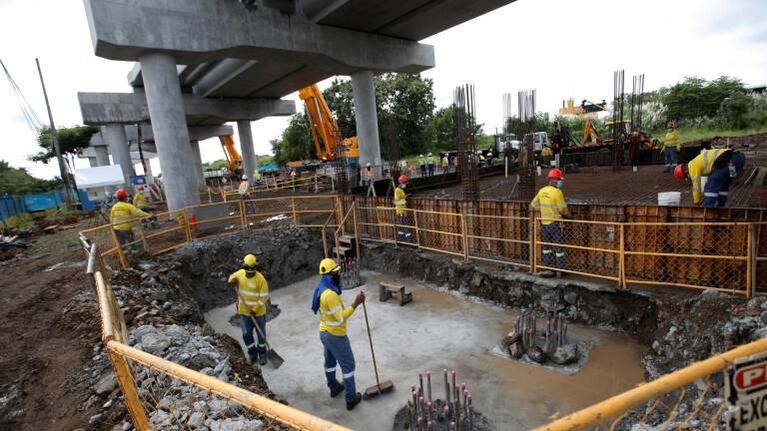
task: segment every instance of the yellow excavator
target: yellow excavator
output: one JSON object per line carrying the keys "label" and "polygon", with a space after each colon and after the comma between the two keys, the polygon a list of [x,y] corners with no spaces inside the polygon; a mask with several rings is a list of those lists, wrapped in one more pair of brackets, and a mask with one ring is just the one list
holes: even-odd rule
{"label": "yellow excavator", "polygon": [[351,137],[342,140],[338,125],[317,85],[315,84],[299,90],[299,97],[304,101],[309,117],[312,135],[314,140],[317,158],[323,161],[331,161],[342,155],[349,159],[359,159],[359,146],[357,137]]}
{"label": "yellow excavator", "polygon": [[242,158],[237,150],[232,136],[229,135],[219,137],[227,162],[227,169],[231,172],[239,175],[242,171]]}

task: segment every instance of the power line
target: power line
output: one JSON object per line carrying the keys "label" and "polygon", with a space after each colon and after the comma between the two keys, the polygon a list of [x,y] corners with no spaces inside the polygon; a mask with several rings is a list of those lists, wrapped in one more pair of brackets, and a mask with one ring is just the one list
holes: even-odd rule
{"label": "power line", "polygon": [[40,119],[33,107],[27,100],[18,84],[17,84],[0,58],[0,65],[5,73],[7,79],[21,111],[30,129],[37,138],[39,132],[45,125]]}

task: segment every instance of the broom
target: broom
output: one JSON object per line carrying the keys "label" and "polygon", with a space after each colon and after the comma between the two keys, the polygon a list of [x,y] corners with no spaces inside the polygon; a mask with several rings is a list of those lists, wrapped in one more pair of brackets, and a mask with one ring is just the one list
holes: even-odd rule
{"label": "broom", "polygon": [[368,319],[368,315],[365,302],[362,302],[367,330],[373,362],[376,381],[376,385],[370,387],[365,390],[365,397],[368,399],[392,391],[394,388],[393,382],[389,380],[380,383],[372,340],[371,332]]}

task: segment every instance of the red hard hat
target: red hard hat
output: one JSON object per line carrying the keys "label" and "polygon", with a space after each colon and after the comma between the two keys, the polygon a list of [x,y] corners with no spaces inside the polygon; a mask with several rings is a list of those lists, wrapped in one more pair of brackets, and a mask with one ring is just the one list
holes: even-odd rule
{"label": "red hard hat", "polygon": [[115,196],[118,200],[124,200],[128,198],[128,194],[126,190],[121,188],[116,191]]}
{"label": "red hard hat", "polygon": [[561,170],[554,168],[556,169],[551,169],[548,174],[548,178],[551,179],[555,179],[559,180],[563,178],[563,176]]}
{"label": "red hard hat", "polygon": [[407,177],[405,175],[401,175],[399,178],[399,183],[402,184],[406,184],[408,181]]}
{"label": "red hard hat", "polygon": [[675,167],[674,172],[674,177],[680,180],[684,180],[685,176],[684,170],[682,164],[680,164]]}
{"label": "red hard hat", "polygon": [[139,185],[138,188],[139,191],[144,191],[144,187],[143,185]]}

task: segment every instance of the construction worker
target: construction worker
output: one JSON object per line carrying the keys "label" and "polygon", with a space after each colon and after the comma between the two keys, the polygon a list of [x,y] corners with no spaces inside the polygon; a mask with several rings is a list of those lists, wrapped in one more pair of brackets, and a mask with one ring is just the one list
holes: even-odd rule
{"label": "construction worker", "polygon": [[146,198],[144,194],[144,185],[139,185],[135,194],[133,198],[133,204],[137,209],[143,210],[147,208]]}
{"label": "construction worker", "polygon": [[431,152],[427,155],[428,172],[428,176],[433,176],[435,172],[435,163],[434,158]]}
{"label": "construction worker", "polygon": [[[119,245],[124,246],[134,241],[134,237],[132,227],[132,223],[138,219],[149,218],[151,214],[144,212],[128,202],[129,195],[125,189],[121,188],[116,191],[115,196],[118,202],[113,205],[110,212],[111,223],[116,235]],[[130,248],[125,252],[131,252]]]}
{"label": "construction worker", "polygon": [[[561,170],[555,168],[550,170],[548,174],[548,185],[540,189],[532,201],[531,206],[532,210],[540,211],[541,225],[541,242],[554,244],[562,242],[562,225],[561,220],[569,214],[562,189],[564,180]],[[563,268],[565,263],[565,252],[563,248],[544,244],[542,248],[542,258],[544,266],[550,267]],[[542,276],[552,276],[551,271],[545,271]],[[558,270],[557,277],[561,276]]]}
{"label": "construction worker", "polygon": [[[248,352],[250,362],[254,364],[258,363],[262,366],[267,363],[266,322],[266,316],[269,299],[269,291],[268,284],[265,278],[258,270],[258,263],[256,257],[252,254],[247,254],[243,260],[243,268],[231,274],[228,278],[228,283],[236,289],[238,295],[237,310],[240,317],[240,325],[244,342]],[[258,343],[254,340],[253,331],[256,331]],[[255,330],[257,324],[260,331]]]}
{"label": "construction worker", "polygon": [[667,124],[667,132],[664,138],[662,151],[664,152],[665,165],[664,172],[670,172],[677,164],[678,157],[682,150],[682,146],[680,133],[676,127],[676,123],[670,120]]}
{"label": "construction worker", "polygon": [[449,172],[449,168],[450,164],[448,156],[446,152],[445,155],[442,157],[441,162],[443,170],[443,174],[447,174]]}
{"label": "construction worker", "polygon": [[[674,170],[674,176],[678,179],[683,180],[688,177],[692,180],[692,198],[695,205],[699,204],[705,207],[721,207],[725,206],[729,193],[729,188],[732,181],[743,168],[746,160],[744,154],[727,148],[704,150],[686,165],[680,163]],[[708,176],[705,188],[701,190],[702,177]]]}
{"label": "construction worker", "polygon": [[242,175],[241,180],[242,180],[239,185],[238,190],[239,194],[242,199],[245,199],[250,197],[249,192],[250,184],[249,184],[247,175]]}
{"label": "construction worker", "polygon": [[[355,369],[355,360],[347,334],[347,322],[358,306],[365,301],[365,295],[362,291],[358,293],[350,307],[345,307],[341,298],[340,278],[341,268],[333,259],[325,258],[320,263],[319,267],[320,281],[314,290],[311,308],[315,315],[319,312],[320,324],[320,338],[324,351],[324,367],[327,384],[331,397],[335,397],[345,390],[346,410],[351,410],[364,398],[356,390],[354,375]],[[336,378],[336,365],[340,365],[344,384],[339,383]]]}
{"label": "construction worker", "polygon": [[420,154],[418,159],[418,163],[420,170],[420,176],[424,177],[425,176],[427,175],[427,169],[426,160],[423,154]]}
{"label": "construction worker", "polygon": [[401,175],[398,180],[399,184],[394,192],[394,202],[396,215],[399,220],[397,236],[402,240],[412,242],[412,234],[409,226],[413,223],[407,209],[407,202],[405,190],[407,186],[408,179],[405,175]]}

